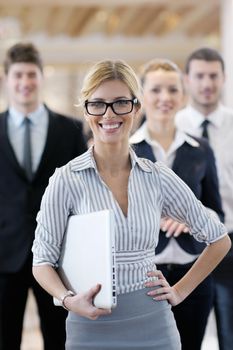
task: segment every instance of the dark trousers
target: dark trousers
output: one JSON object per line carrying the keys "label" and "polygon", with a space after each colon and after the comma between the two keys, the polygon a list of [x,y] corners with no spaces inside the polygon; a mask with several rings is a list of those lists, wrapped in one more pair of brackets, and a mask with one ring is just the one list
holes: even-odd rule
{"label": "dark trousers", "polygon": [[[213,285],[213,277],[210,275],[180,304],[172,308],[180,335],[181,338],[182,350],[200,350],[206,327],[210,311],[213,305],[214,290]],[[162,271],[167,280],[172,285],[182,278],[190,268],[192,264],[179,265],[175,264],[163,264],[161,265],[157,265],[157,268]]]}
{"label": "dark trousers", "polygon": [[28,289],[32,288],[36,301],[40,320],[40,325],[43,337],[44,345],[44,350],[53,350],[51,349],[61,350],[65,350],[65,320],[67,316],[67,312],[63,308],[54,306],[53,304],[52,297],[42,289],[32,276],[32,258],[31,256],[19,272],[10,274],[0,274],[0,350],[20,350],[21,339],[22,335],[23,320],[28,293]]}
{"label": "dark trousers", "polygon": [[[214,298],[214,307],[216,316],[217,330],[220,350],[233,350],[233,248],[231,247],[230,251],[223,260],[218,266],[213,273],[214,281],[214,289],[215,293]],[[230,234],[231,240],[233,234]]]}

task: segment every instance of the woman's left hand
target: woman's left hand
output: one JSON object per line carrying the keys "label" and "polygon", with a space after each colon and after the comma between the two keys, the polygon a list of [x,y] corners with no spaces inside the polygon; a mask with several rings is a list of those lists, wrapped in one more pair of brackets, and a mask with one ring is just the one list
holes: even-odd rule
{"label": "woman's left hand", "polygon": [[158,287],[153,290],[150,290],[147,294],[157,301],[166,300],[173,306],[177,305],[181,302],[182,302],[184,298],[178,293],[174,286],[170,286],[166,279],[160,270],[154,270],[156,271],[151,271],[147,273],[147,276],[154,279],[145,283],[146,288],[147,287]]}

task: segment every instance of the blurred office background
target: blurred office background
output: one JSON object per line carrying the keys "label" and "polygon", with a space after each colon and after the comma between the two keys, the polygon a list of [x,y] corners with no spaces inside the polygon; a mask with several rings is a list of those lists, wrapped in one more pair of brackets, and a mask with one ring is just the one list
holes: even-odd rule
{"label": "blurred office background", "polygon": [[[227,105],[233,107],[233,101],[231,94],[233,83],[233,0],[213,0],[209,1],[197,0],[39,0],[0,0],[0,110],[2,111],[7,105],[4,91],[3,74],[1,63],[7,48],[18,41],[33,42],[40,49],[45,65],[45,79],[44,98],[50,107],[58,111],[81,117],[81,113],[75,106],[78,100],[79,91],[83,77],[88,66],[98,60],[109,58],[118,58],[126,60],[138,72],[141,65],[146,61],[155,57],[164,57],[172,59],[182,68],[187,55],[196,48],[203,46],[209,46],[217,49],[222,53],[226,63],[226,85],[223,99]],[[25,334],[23,350],[40,350],[41,346],[33,300],[30,297],[28,312],[25,321],[25,329],[29,331]],[[216,337],[211,327],[206,349],[217,349]],[[30,343],[30,339],[36,339],[34,334],[38,334],[37,346]]]}
{"label": "blurred office background", "polygon": [[[77,114],[77,109],[73,106],[77,101],[79,87],[86,69],[88,65],[98,60],[108,58],[120,58],[125,60],[137,70],[141,64],[154,57],[167,57],[178,63],[182,69],[185,58],[191,51],[201,46],[210,46],[221,51],[226,61],[227,74],[225,101],[228,105],[233,105],[228,86],[233,86],[233,72],[231,43],[233,42],[233,0],[213,0],[209,1],[197,0],[39,0],[0,0],[0,57],[2,57],[9,46],[18,41],[31,41],[37,45],[42,53],[45,64],[45,82],[44,97],[50,106],[64,113]],[[0,111],[7,105],[3,90],[1,88],[0,99]]]}

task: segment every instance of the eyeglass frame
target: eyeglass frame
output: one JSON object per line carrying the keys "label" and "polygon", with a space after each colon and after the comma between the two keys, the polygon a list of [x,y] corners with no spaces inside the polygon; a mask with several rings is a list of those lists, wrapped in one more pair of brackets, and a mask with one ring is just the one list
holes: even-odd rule
{"label": "eyeglass frame", "polygon": [[[112,102],[98,101],[90,101],[86,100],[84,104],[87,114],[93,116],[104,116],[107,111],[108,107],[111,107],[111,110],[117,115],[126,115],[132,112],[133,110],[134,105],[138,104],[138,99],[136,98],[132,98],[134,99],[120,99]],[[131,109],[129,112],[123,113],[116,113],[113,106],[115,102],[116,103],[120,101],[124,101],[131,102]],[[98,114],[92,114],[88,112],[88,105],[89,103],[93,103],[95,102],[100,102],[104,104],[105,105],[105,109],[104,113]]]}

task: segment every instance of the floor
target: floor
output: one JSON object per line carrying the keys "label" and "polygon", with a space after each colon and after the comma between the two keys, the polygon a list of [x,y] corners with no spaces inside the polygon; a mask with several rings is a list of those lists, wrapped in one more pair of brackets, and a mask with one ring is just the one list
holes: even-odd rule
{"label": "floor", "polygon": [[21,350],[43,350],[43,344],[41,334],[39,328],[39,319],[37,315],[37,311],[36,306],[32,292],[31,294],[30,292],[29,297],[27,303],[26,311],[24,321],[24,327],[22,343]]}
{"label": "floor", "polygon": [[213,310],[210,314],[208,323],[205,336],[203,341],[202,348],[201,350],[219,350],[219,347],[217,338],[216,327],[216,323],[215,318]]}
{"label": "floor", "polygon": [[[24,323],[24,328],[22,344],[22,350],[43,350],[42,341],[41,335],[39,329],[39,322],[35,302],[32,294],[30,294],[28,300]],[[217,338],[216,333],[216,328],[214,315],[213,311],[210,315],[205,336],[201,350],[219,350]]]}

